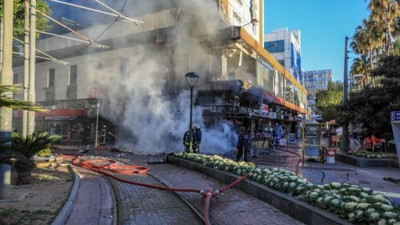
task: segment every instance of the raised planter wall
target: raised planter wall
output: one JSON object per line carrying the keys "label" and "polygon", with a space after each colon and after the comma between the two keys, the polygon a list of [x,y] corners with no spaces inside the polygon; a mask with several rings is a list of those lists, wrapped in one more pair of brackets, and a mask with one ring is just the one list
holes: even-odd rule
{"label": "raised planter wall", "polygon": [[[269,188],[262,184],[247,179],[235,186],[235,187],[240,189],[246,193],[255,197],[269,204],[277,209],[294,218],[306,224],[315,225],[336,225],[341,224],[346,225],[350,225],[351,223],[330,212],[320,209],[305,202],[298,200],[292,196]],[[168,155],[168,162],[177,165],[202,173],[215,179],[223,183],[229,184],[240,178],[240,176],[222,171],[211,168],[198,163]]]}
{"label": "raised planter wall", "polygon": [[343,154],[337,153],[336,158],[338,161],[362,168],[371,167],[384,167],[395,168],[399,168],[399,165],[397,160],[393,159],[383,159],[365,158],[361,158]]}

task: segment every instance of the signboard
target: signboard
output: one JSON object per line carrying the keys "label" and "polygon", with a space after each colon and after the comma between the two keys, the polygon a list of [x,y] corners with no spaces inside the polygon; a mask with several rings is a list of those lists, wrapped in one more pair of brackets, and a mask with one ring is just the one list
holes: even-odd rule
{"label": "signboard", "polygon": [[70,120],[74,120],[78,118],[75,116],[52,116],[50,117],[45,117],[46,122],[47,121],[49,120],[56,121]]}
{"label": "signboard", "polygon": [[277,112],[269,112],[269,118],[272,119],[276,119],[277,114],[275,113]]}
{"label": "signboard", "polygon": [[268,117],[269,115],[269,106],[264,104],[261,104],[260,106],[259,115],[262,117]]}
{"label": "signboard", "polygon": [[391,121],[400,121],[400,111],[394,111],[392,112],[391,113]]}

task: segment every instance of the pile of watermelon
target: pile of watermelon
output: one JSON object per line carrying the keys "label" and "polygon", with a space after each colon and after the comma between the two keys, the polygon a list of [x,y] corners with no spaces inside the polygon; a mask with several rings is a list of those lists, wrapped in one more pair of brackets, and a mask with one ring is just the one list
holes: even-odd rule
{"label": "pile of watermelon", "polygon": [[400,225],[400,208],[393,205],[384,195],[377,193],[370,189],[353,184],[333,182],[325,185],[317,185],[312,183],[290,171],[277,168],[263,168],[256,166],[250,162],[238,162],[224,158],[218,155],[208,155],[188,153],[176,153],[175,156],[181,158],[193,161],[219,170],[233,173],[239,175],[249,174],[250,179],[257,182],[265,185],[270,188],[286,193],[320,208],[330,211],[351,222],[357,224]]}

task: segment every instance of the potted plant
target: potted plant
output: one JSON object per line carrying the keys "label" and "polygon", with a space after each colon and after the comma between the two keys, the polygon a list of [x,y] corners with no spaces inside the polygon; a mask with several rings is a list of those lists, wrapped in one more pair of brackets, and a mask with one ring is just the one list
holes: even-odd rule
{"label": "potted plant", "polygon": [[61,137],[54,135],[49,135],[48,132],[36,133],[36,132],[32,134],[25,137],[13,131],[12,135],[12,139],[11,150],[16,153],[16,160],[14,164],[18,175],[17,185],[30,184],[31,182],[31,174],[35,164],[34,165],[33,156],[41,151],[45,151],[50,149],[52,143],[58,141]]}

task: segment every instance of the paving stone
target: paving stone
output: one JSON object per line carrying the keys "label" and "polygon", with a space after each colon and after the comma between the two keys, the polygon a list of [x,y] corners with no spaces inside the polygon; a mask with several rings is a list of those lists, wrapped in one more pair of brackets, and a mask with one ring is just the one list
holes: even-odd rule
{"label": "paving stone", "polygon": [[114,203],[113,202],[111,189],[110,185],[106,179],[102,176],[90,171],[81,168],[77,168],[78,172],[81,174],[79,191],[77,199],[70,215],[66,223],[68,225],[84,224],[91,225],[99,225],[97,224],[106,225],[113,225],[113,215],[114,211],[113,207]]}
{"label": "paving stone", "polygon": [[[284,225],[298,224],[302,224],[302,223],[288,216],[264,202],[246,194],[238,189],[233,188],[225,192],[216,199],[212,199],[210,211],[210,220],[213,225],[236,225],[249,224],[253,225],[260,224],[280,224]],[[197,172],[169,164],[151,165],[151,173],[155,175],[158,179],[175,187],[188,188],[207,189],[209,188],[214,189],[221,188],[226,185]],[[201,195],[196,193],[180,192],[178,194],[192,205],[196,210],[202,214],[204,213],[204,200]]]}
{"label": "paving stone", "polygon": [[[112,180],[114,186],[117,190],[117,199],[121,199],[118,206],[119,212],[119,224],[145,224],[149,225],[166,224],[180,224],[184,225],[191,224],[195,225],[198,224],[203,224],[189,207],[174,193],[129,184],[118,181]],[[120,177],[129,180],[150,184],[159,185],[163,186],[164,185],[149,175],[117,175]]]}

